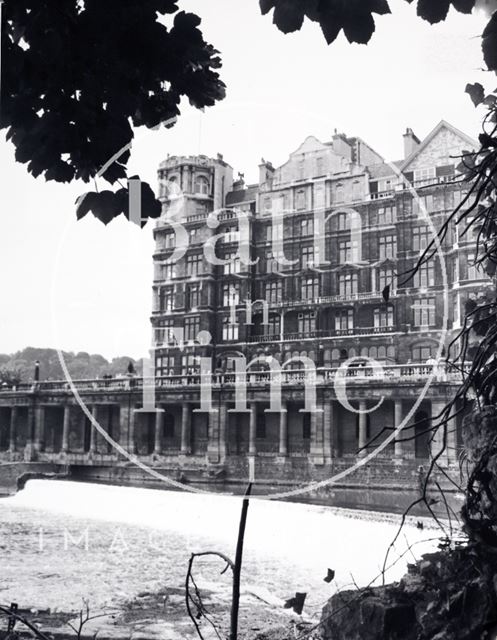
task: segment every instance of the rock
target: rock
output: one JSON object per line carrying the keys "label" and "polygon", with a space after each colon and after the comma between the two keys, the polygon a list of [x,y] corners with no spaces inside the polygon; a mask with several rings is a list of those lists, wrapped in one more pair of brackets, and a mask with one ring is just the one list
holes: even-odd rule
{"label": "rock", "polygon": [[496,554],[474,544],[470,544],[465,547],[425,555],[417,564],[419,572],[411,571],[397,584],[363,590],[346,591],[335,594],[323,609],[321,620],[321,640],[473,640],[492,639],[486,633],[495,623],[495,613],[497,606],[496,576],[497,572]]}

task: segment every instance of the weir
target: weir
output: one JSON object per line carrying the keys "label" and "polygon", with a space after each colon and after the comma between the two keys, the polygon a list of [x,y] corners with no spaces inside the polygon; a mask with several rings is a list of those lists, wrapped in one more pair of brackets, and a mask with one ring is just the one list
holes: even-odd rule
{"label": "weir", "polygon": [[[23,384],[0,392],[0,458],[4,492],[15,490],[12,474],[49,473],[82,480],[172,488],[156,475],[155,471],[183,485],[236,493],[244,490],[252,465],[255,477],[255,493],[285,493],[310,483],[324,481],[358,463],[362,465],[333,484],[294,497],[298,500],[399,511],[418,495],[431,459],[441,448],[441,434],[435,434],[431,442],[426,430],[445,405],[460,382],[459,374],[440,369],[420,402],[419,398],[433,372],[432,366],[411,364],[385,367],[381,377],[376,378],[374,369],[350,368],[347,375],[347,400],[359,413],[345,409],[332,385],[337,369],[318,369],[316,373],[316,411],[305,411],[305,370],[281,371],[281,412],[270,412],[271,392],[268,371],[247,373],[247,411],[237,411],[234,374],[212,375],[212,410],[202,412],[200,375],[170,376],[155,379],[155,409],[144,408],[143,378],[133,377],[72,381],[51,381]],[[449,421],[447,445],[438,462],[449,478],[459,481],[460,415]],[[399,436],[363,466],[362,458],[380,444],[409,413],[413,414]],[[457,491],[444,474],[438,480],[447,488],[451,500],[457,505]],[[107,437],[91,424],[90,415]],[[3,479],[9,466],[8,482]]]}

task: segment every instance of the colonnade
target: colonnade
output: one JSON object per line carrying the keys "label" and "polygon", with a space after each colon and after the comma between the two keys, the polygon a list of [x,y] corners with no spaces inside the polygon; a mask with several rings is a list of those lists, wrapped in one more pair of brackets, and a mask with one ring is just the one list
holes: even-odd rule
{"label": "colonnade", "polygon": [[[368,403],[365,398],[352,403],[356,408],[356,417],[350,417],[349,423],[345,425],[338,402],[333,399],[318,399],[317,412],[309,413],[308,456],[318,465],[343,454],[343,439],[345,430],[349,428],[348,443],[350,455],[364,456],[373,448],[367,448],[372,436],[369,432]],[[158,456],[176,454],[187,456],[194,454],[192,443],[195,436],[193,432],[193,413],[197,407],[193,402],[182,402],[180,408],[176,410],[175,428],[174,445],[166,446],[164,440],[168,404],[160,406],[152,412],[117,404],[113,405],[94,403],[89,406],[93,420],[98,422],[101,406],[120,406],[119,419],[112,412],[108,421],[119,421],[119,444],[132,454],[138,454],[139,425],[138,413],[147,414],[150,421],[150,433],[149,453]],[[95,455],[98,449],[98,431],[93,427],[87,428],[88,421],[77,404],[68,402],[57,407],[63,410],[62,431],[57,436],[61,449],[55,453],[71,454],[71,435],[78,430],[78,440],[82,445],[77,451]],[[236,425],[236,418],[229,419],[229,415],[234,411],[224,401],[210,411],[206,433],[206,454],[211,462],[222,462],[229,454],[229,429]],[[283,459],[291,455],[291,439],[295,437],[296,424],[302,429],[304,412],[296,405],[282,402],[281,410],[273,421],[272,442],[275,455]],[[44,450],[45,427],[45,409],[52,405],[39,404],[27,406],[27,424],[25,419],[25,449],[40,452]],[[259,452],[259,443],[265,439],[258,434],[258,417],[267,407],[266,403],[249,401],[244,424],[248,426],[245,438],[245,455],[256,456]],[[455,459],[457,448],[455,421],[448,428],[445,440],[441,430],[433,435],[430,447],[431,455],[435,455],[444,447],[445,460]],[[388,451],[388,455],[399,460],[415,456],[413,446],[413,431],[406,435],[396,439]],[[8,427],[8,452],[13,453],[19,450],[17,438],[20,405],[13,405],[10,411],[10,421]],[[402,399],[392,399],[384,411],[391,427],[399,425],[406,414]],[[444,399],[437,400],[433,399],[431,403],[431,417],[436,418],[442,411],[446,404]],[[75,426],[75,410],[79,412],[80,418]],[[60,422],[55,428],[60,429]]]}

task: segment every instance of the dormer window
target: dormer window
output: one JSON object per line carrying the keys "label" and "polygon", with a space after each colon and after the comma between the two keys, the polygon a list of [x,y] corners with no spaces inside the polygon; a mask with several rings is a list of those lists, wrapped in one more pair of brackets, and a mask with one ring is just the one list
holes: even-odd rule
{"label": "dormer window", "polygon": [[425,181],[430,180],[435,178],[435,167],[426,168],[418,169],[414,171],[414,181],[416,182],[421,181]]}

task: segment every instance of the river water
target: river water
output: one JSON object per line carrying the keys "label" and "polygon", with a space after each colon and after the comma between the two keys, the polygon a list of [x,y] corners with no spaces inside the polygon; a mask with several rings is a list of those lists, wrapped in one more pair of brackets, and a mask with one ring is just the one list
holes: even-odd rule
{"label": "river water", "polygon": [[[220,495],[203,495],[148,489],[87,484],[65,481],[33,480],[17,495],[0,500],[0,603],[18,602],[21,607],[62,611],[79,611],[83,598],[89,600],[93,610],[118,609],[145,592],[155,593],[165,589],[177,594],[182,593],[188,560],[192,552],[217,550],[233,558],[241,504],[240,498]],[[242,578],[243,598],[257,596],[280,613],[283,600],[300,591],[307,592],[306,615],[316,617],[327,598],[338,588],[366,585],[380,574],[385,553],[398,527],[399,516],[326,507],[252,499],[249,507]],[[407,562],[436,547],[439,532],[429,527],[420,530],[411,522],[406,525],[389,559],[398,561],[387,573],[387,580],[397,579],[405,572]],[[200,561],[196,573],[199,588],[208,590],[220,601],[229,602],[230,586],[229,572],[220,577],[221,561]],[[335,571],[335,581],[329,585],[323,580],[329,567]],[[183,611],[183,598],[178,596],[178,607]],[[413,549],[398,560],[409,544]]]}

